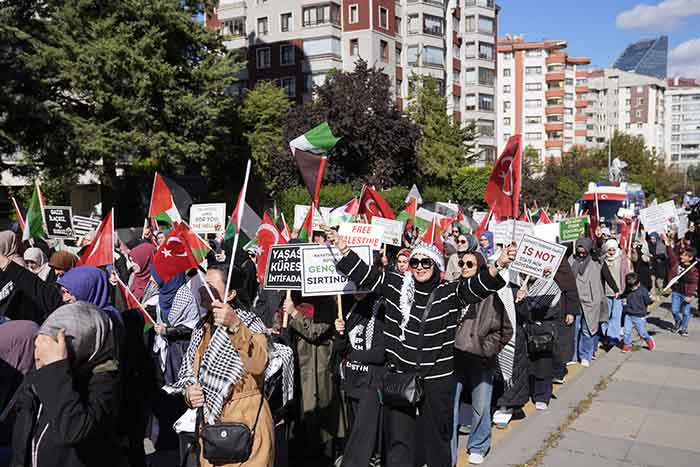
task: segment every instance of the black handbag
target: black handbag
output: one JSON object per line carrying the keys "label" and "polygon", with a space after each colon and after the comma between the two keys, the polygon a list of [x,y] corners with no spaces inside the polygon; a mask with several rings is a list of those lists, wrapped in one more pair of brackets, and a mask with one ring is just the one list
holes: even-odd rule
{"label": "black handbag", "polygon": [[422,376],[420,374],[420,368],[422,357],[422,351],[425,323],[433,304],[434,292],[430,295],[420,323],[419,338],[419,343],[416,353],[416,366],[414,371],[399,372],[391,366],[382,378],[382,403],[389,407],[401,407],[405,408],[416,407],[422,400],[424,393]]}
{"label": "black handbag", "polygon": [[555,334],[554,333],[550,326],[546,326],[540,323],[533,323],[528,325],[527,330],[527,345],[529,354],[539,354],[552,353],[554,349]]}

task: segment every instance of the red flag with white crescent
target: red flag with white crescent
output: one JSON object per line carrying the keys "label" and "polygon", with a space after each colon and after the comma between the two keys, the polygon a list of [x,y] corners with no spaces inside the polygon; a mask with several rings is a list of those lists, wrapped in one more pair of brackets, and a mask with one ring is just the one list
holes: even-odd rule
{"label": "red flag with white crescent", "polygon": [[287,242],[284,237],[275,226],[274,222],[269,214],[265,211],[261,224],[258,229],[256,234],[258,251],[257,260],[257,274],[259,283],[263,283],[264,281],[270,248],[272,245],[281,244],[286,244]]}
{"label": "red flag with white crescent", "polygon": [[519,211],[519,202],[521,186],[521,135],[517,134],[510,137],[503,152],[495,164],[484,194],[485,199],[489,206],[499,218],[517,218]]}

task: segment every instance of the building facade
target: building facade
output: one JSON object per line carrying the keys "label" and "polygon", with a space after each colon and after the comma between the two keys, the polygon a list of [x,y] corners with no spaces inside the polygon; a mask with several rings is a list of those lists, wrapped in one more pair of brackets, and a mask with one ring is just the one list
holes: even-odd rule
{"label": "building facade", "polygon": [[624,71],[632,72],[661,79],[665,79],[667,75],[668,61],[668,36],[662,36],[652,39],[639,41],[628,46],[611,67]]}
{"label": "building facade", "polygon": [[498,53],[497,68],[499,72],[497,93],[498,111],[497,139],[499,153],[503,150],[508,139],[512,134],[523,134],[523,143],[537,151],[542,160],[558,159],[575,144],[585,145],[587,136],[584,110],[587,105],[585,97],[588,92],[586,67],[591,59],[570,57],[566,52],[567,43],[563,41],[526,42],[521,37],[506,37],[498,41]]}
{"label": "building facade", "polygon": [[480,163],[496,160],[496,45],[498,8],[493,0],[291,0],[282,2],[269,0],[221,0],[218,7],[206,21],[208,27],[219,29],[225,36],[227,48],[247,50],[248,67],[240,78],[243,86],[251,88],[260,80],[270,80],[279,84],[297,103],[311,99],[314,86],[321,85],[332,69],[351,71],[359,58],[383,70],[388,77],[399,108],[407,106],[411,95],[413,76],[431,76],[437,79],[446,96],[448,112],[455,120],[464,123],[475,120],[480,130],[478,145]]}
{"label": "building facade", "polygon": [[700,80],[674,78],[667,81],[666,98],[666,128],[671,130],[667,132],[666,145],[666,163],[685,172],[691,166],[700,165]]}

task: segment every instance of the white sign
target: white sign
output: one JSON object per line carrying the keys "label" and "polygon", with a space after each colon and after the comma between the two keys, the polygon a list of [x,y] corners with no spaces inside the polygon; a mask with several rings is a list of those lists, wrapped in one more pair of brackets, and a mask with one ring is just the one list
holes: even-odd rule
{"label": "white sign", "polygon": [[672,224],[678,224],[678,219],[676,213],[675,205],[673,201],[668,201],[663,203],[657,204],[640,210],[640,218],[646,232],[656,232],[660,234],[665,232],[667,228]]}
{"label": "white sign", "polygon": [[559,239],[560,229],[560,223],[551,223],[549,224],[538,224],[533,226],[534,232],[534,236],[540,239],[553,243],[557,243]]}
{"label": "white sign", "polygon": [[213,203],[211,204],[193,204],[190,208],[190,226],[193,231],[198,234],[224,234],[226,227],[226,203]]}
{"label": "white sign", "polygon": [[[312,230],[317,231],[321,230],[320,226],[326,223],[330,216],[332,208],[324,207],[320,207],[313,213],[312,226]],[[294,222],[293,227],[294,231],[299,231],[301,228],[308,212],[311,206],[305,205],[295,205],[294,216]]]}
{"label": "white sign", "polygon": [[[310,245],[301,247],[302,296],[317,296],[354,293],[359,288],[347,277],[337,272],[336,263],[343,257],[337,247],[325,245]],[[372,252],[369,246],[352,246],[351,249],[368,265],[372,265]]]}
{"label": "white sign", "polygon": [[683,238],[688,230],[689,228],[689,224],[688,213],[684,210],[678,210],[677,213],[678,222],[677,224],[678,230],[678,234],[679,238]]}
{"label": "white sign", "polygon": [[377,225],[358,223],[346,223],[341,225],[338,232],[338,236],[342,237],[345,241],[347,245],[368,245],[377,250],[381,249],[382,241],[384,233],[384,227]]}
{"label": "white sign", "polygon": [[418,205],[419,205],[423,204],[423,200],[421,195],[416,185],[414,183],[407,195],[405,202],[407,204],[412,199],[416,199]]}
{"label": "white sign", "polygon": [[433,212],[421,207],[417,209],[416,213],[416,217],[423,219],[429,222],[430,222],[435,218],[438,220],[447,217],[445,216],[435,212]]}
{"label": "white sign", "polygon": [[[561,262],[564,258],[566,247],[558,244],[544,241],[530,235],[524,235],[518,246],[517,256],[509,268],[513,270],[532,276],[541,278],[553,278]],[[551,273],[546,277],[544,273],[547,270]]]}
{"label": "white sign", "polygon": [[382,242],[388,245],[401,246],[401,243],[404,230],[404,222],[402,221],[388,219],[375,216],[372,219],[372,225],[380,226],[384,228],[384,234],[383,232]]}
{"label": "white sign", "polygon": [[477,224],[481,224],[483,220],[488,214],[488,212],[483,212],[473,211],[472,214],[472,218]]}
{"label": "white sign", "polygon": [[[511,219],[498,223],[491,221],[489,230],[493,232],[494,236],[494,244],[510,245],[514,241],[519,244],[524,235],[534,235],[534,228],[533,224],[527,222],[514,220]],[[515,236],[513,233],[513,229],[515,229]]]}

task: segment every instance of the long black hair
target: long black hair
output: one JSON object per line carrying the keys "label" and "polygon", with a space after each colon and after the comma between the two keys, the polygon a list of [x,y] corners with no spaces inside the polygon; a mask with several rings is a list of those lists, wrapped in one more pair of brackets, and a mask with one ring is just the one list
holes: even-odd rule
{"label": "long black hair", "polygon": [[[240,267],[234,264],[232,268],[231,289],[236,291],[236,295],[230,303],[235,308],[242,308],[249,311],[251,306],[251,301],[244,286],[245,282],[245,273]],[[226,283],[230,266],[229,263],[217,263],[209,266],[208,270],[212,270],[218,272],[224,283]]]}

